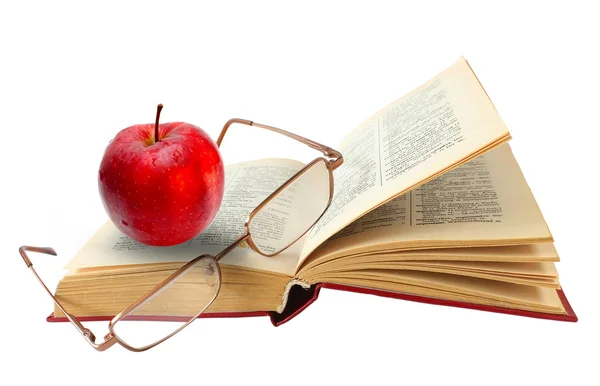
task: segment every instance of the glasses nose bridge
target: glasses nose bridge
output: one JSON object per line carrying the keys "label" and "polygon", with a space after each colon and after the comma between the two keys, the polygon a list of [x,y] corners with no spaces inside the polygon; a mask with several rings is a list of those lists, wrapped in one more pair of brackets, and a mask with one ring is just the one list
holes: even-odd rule
{"label": "glasses nose bridge", "polygon": [[96,343],[96,337],[92,331],[82,325],[75,317],[70,314],[65,313],[66,316],[79,331],[89,344],[95,349],[99,351],[104,351],[114,345],[117,341],[116,337],[110,332],[105,335],[102,343]]}
{"label": "glasses nose bridge", "polygon": [[73,324],[78,328],[81,333],[91,344],[95,344],[96,337],[95,336],[90,330],[82,325],[77,319],[73,317],[72,320]]}
{"label": "glasses nose bridge", "polygon": [[98,344],[90,342],[90,343],[96,350],[100,351],[104,351],[111,347],[118,342],[117,337],[110,332],[104,336],[104,340],[102,343]]}

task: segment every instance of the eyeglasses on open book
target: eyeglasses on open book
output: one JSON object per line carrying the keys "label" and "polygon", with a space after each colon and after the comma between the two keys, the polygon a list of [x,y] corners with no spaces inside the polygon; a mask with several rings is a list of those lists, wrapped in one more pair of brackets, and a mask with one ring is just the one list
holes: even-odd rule
{"label": "eyeglasses on open book", "polygon": [[[132,351],[143,351],[158,345],[176,334],[201,315],[217,298],[221,287],[221,273],[219,261],[236,247],[245,242],[256,252],[267,257],[279,254],[308,232],[328,209],[333,196],[333,171],[343,163],[343,156],[337,151],[305,138],[277,128],[242,119],[231,119],[224,126],[217,140],[217,146],[221,147],[223,139],[229,128],[234,125],[254,126],[288,136],[320,152],[325,156],[316,158],[307,164],[272,193],[251,212],[245,221],[243,234],[216,255],[203,254],[186,263],[165,279],[157,283],[147,293],[115,316],[109,323],[109,331],[100,343],[89,329],[83,326],[77,317],[68,312],[68,305],[64,305],[54,296],[35,271],[27,252],[32,252],[57,255],[52,248],[25,246],[19,248],[20,255],[58,307],[92,347],[99,351],[104,351],[117,343]],[[172,307],[176,314],[169,317],[170,322],[145,324],[141,326],[139,321],[152,320],[157,307]],[[170,304],[159,301],[162,299],[186,299],[185,304]]]}

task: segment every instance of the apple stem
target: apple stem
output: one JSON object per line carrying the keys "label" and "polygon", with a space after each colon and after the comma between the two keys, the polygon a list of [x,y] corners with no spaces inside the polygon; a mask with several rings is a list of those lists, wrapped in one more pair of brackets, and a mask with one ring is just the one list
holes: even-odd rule
{"label": "apple stem", "polygon": [[158,103],[157,110],[155,125],[155,143],[158,142],[159,142],[159,120],[161,111],[163,107],[163,105]]}

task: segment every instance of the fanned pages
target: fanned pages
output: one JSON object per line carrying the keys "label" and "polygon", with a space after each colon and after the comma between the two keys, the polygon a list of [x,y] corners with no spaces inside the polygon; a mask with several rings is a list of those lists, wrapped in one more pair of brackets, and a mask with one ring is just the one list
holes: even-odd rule
{"label": "fanned pages", "polygon": [[336,188],[334,198],[330,208],[312,230],[303,248],[301,260],[338,231],[374,208],[447,171],[510,139],[509,132],[467,62],[462,57],[455,65],[404,97],[389,105],[359,126],[340,144],[339,149],[345,157],[345,163],[335,172]]}
{"label": "fanned pages", "polygon": [[472,161],[381,206],[346,227],[328,240],[310,255],[311,261],[332,259],[336,257],[378,251],[455,247],[517,245],[553,242],[552,236],[508,144],[504,144]]}

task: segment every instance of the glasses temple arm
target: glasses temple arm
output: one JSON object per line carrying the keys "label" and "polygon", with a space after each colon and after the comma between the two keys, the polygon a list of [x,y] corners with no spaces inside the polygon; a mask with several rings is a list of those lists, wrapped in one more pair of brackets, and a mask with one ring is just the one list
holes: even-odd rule
{"label": "glasses temple arm", "polygon": [[98,350],[102,351],[116,343],[116,340],[111,336],[107,336],[102,344],[95,344],[96,337],[91,331],[83,326],[75,317],[68,313],[58,300],[52,293],[44,283],[33,267],[32,263],[26,252],[34,252],[57,256],[56,252],[53,248],[45,247],[22,246],[18,249],[20,254],[28,268],[29,268],[51,298],[68,319],[78,330],[91,345]]}
{"label": "glasses temple arm", "polygon": [[341,153],[324,145],[318,143],[303,137],[278,128],[253,122],[245,119],[233,118],[226,122],[217,140],[217,146],[220,147],[222,141],[229,127],[234,123],[238,123],[261,128],[281,134],[289,137],[307,145],[312,148],[322,152],[326,157],[338,159],[342,157]]}

